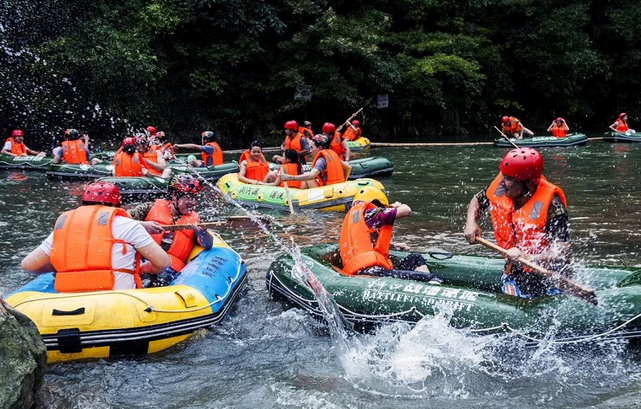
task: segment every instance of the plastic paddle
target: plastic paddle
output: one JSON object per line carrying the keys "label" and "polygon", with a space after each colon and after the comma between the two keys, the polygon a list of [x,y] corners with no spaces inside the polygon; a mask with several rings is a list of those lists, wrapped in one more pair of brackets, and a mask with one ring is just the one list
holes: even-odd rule
{"label": "plastic paddle", "polygon": [[494,128],[511,144],[512,144],[513,147],[518,149],[520,147],[518,146],[517,146],[515,142],[514,142],[497,127],[495,125]]}
{"label": "plastic paddle", "polygon": [[[598,301],[595,293],[593,289],[586,287],[558,274],[555,274],[545,268],[538,265],[520,256],[517,261],[526,266],[532,269],[535,273],[552,281],[554,285],[563,291],[594,305],[598,305]],[[483,245],[500,253],[505,256],[508,250],[478,236],[474,239]]]}
{"label": "plastic paddle", "polygon": [[351,120],[359,113],[365,108],[363,107],[361,107],[356,113],[352,114],[352,116],[347,119],[343,124],[336,129],[336,132],[340,132],[345,125]]}
{"label": "plastic paddle", "polygon": [[[236,227],[241,227],[246,228],[251,226],[258,227],[255,220],[248,216],[231,216],[226,219],[217,221],[196,223],[197,226],[207,229],[210,228],[223,226]],[[194,224],[178,224],[176,225],[161,225],[162,228],[167,231],[185,230],[193,228]],[[258,220],[264,224],[270,224],[271,219],[264,217],[259,217]]]}

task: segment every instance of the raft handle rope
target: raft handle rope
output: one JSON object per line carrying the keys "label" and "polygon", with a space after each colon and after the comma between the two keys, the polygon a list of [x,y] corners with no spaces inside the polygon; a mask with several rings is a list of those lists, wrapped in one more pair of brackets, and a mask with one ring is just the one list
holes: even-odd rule
{"label": "raft handle rope", "polygon": [[562,341],[553,341],[555,340],[546,341],[526,335],[519,331],[511,327],[506,323],[493,327],[488,328],[471,330],[470,332],[489,332],[501,329],[513,333],[518,336],[532,342],[540,343],[545,342],[552,345],[564,345],[577,344],[592,341],[606,336],[621,329],[637,319],[641,318],[641,313],[623,323],[613,328],[602,333],[577,338],[577,339]]}

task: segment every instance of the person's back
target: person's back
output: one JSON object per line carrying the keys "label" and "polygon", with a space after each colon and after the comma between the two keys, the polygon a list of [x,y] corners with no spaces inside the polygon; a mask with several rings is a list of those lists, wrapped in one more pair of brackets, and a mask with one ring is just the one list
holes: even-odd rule
{"label": "person's back", "polygon": [[312,163],[312,167],[313,169],[320,160],[324,161],[325,166],[316,179],[320,186],[330,185],[345,182],[345,173],[343,167],[341,158],[331,149],[322,149],[315,157]]}
{"label": "person's back", "polygon": [[114,171],[114,175],[117,177],[135,177],[144,176],[147,172],[142,160],[143,158],[136,150],[136,143],[135,139],[131,137],[127,137],[123,141],[121,152],[116,154],[113,161]]}

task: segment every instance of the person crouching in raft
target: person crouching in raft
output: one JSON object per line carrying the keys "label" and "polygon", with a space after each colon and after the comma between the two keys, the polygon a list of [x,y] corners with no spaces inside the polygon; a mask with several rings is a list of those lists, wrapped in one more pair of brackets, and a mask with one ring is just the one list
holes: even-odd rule
{"label": "person crouching in raft", "polygon": [[411,208],[407,205],[396,202],[388,206],[388,199],[380,190],[366,185],[354,197],[352,206],[344,218],[339,240],[339,249],[343,267],[342,271],[347,275],[363,275],[380,276],[409,279],[423,281],[438,285],[443,282],[440,278],[430,273],[423,256],[417,253],[411,253],[394,266],[389,258],[389,250],[391,245],[407,251],[407,246],[400,243],[395,245],[391,244],[392,228],[395,220],[408,216],[411,212]]}
{"label": "person crouching in raft", "polygon": [[553,136],[559,138],[563,138],[567,137],[567,132],[569,131],[569,127],[565,121],[562,117],[557,117],[548,128],[546,132],[551,132]]}
{"label": "person crouching in raft", "polygon": [[54,148],[52,152],[54,157],[53,163],[59,163],[64,162],[70,164],[88,164],[89,162],[93,165],[102,161],[96,158],[91,159],[91,154],[89,150],[82,140],[83,136],[77,129],[66,129],[63,134],[64,139],[61,143],[61,146]]}
{"label": "person crouching in raft", "polygon": [[613,131],[619,133],[623,133],[630,134],[637,132],[634,130],[629,128],[627,120],[628,118],[626,113],[620,113],[618,117],[613,124],[608,127]]}
{"label": "person crouching in raft", "polygon": [[343,161],[348,162],[351,156],[351,154],[347,139],[343,138],[339,131],[338,133],[334,124],[328,122],[323,125],[322,129],[323,133],[330,141],[330,149],[337,153],[337,154]]}
{"label": "person crouching in raft", "polygon": [[337,154],[329,148],[330,142],[327,136],[323,135],[316,135],[312,141],[312,154],[314,157],[311,171],[298,175],[281,175],[282,181],[302,181],[302,189],[312,188],[346,182],[348,178],[352,168],[347,162],[341,160]]}
{"label": "person crouching in raft", "polygon": [[[284,152],[283,163],[277,171],[270,171],[264,179],[264,184],[274,186],[285,186],[280,176],[285,174],[290,175],[299,175],[303,173],[303,169],[299,161],[298,152],[292,149],[288,149]],[[292,181],[288,183],[288,187],[299,189],[301,188],[302,182],[298,181]]]}
{"label": "person crouching in raft", "polygon": [[[120,208],[120,192],[115,184],[103,182],[96,182],[87,186],[83,193],[80,207],[63,213],[57,220],[53,232],[39,246],[22,260],[22,269],[37,274],[55,271],[54,289],[59,292],[94,291],[141,288],[140,273],[153,274],[161,272],[170,265],[170,257],[152,238],[144,225],[130,218],[126,211]],[[140,264],[140,256],[145,258],[145,262]]]}
{"label": "person crouching in raft", "polygon": [[515,117],[511,116],[502,116],[502,130],[507,136],[518,139],[522,139],[524,134],[528,136],[533,136],[533,132],[527,128],[523,126],[520,120]]}
{"label": "person crouching in raft", "polygon": [[43,157],[46,155],[45,152],[39,152],[28,148],[24,143],[24,132],[19,129],[14,129],[12,132],[12,136],[6,139],[6,140],[1,151],[1,154],[17,157],[22,156],[34,155],[38,157]]}
{"label": "person crouching in raft", "polygon": [[[280,148],[283,153],[287,150],[292,149],[298,153],[300,165],[305,165],[306,161],[306,157],[310,152],[309,140],[300,132],[296,121],[291,120],[286,122],[284,126],[284,131],[286,135]],[[280,155],[274,155],[272,159],[274,163],[281,164],[284,162],[284,157]]]}
{"label": "person crouching in raft", "polygon": [[[171,265],[159,274],[151,276],[143,275],[143,287],[156,287],[169,285],[178,275],[184,267],[188,257],[196,243],[202,246],[204,250],[209,250],[213,244],[213,237],[207,230],[197,225],[200,221],[199,214],[195,211],[196,203],[195,196],[203,190],[201,181],[189,174],[181,174],[173,177],[169,185],[170,195],[170,200],[158,199],[153,202],[142,204],[130,210],[129,215],[136,220],[143,220],[147,222],[154,222],[154,231],[148,226],[154,240],[168,253],[171,260]],[[176,224],[193,224],[191,229],[171,231],[164,231],[160,225],[173,225]]]}
{"label": "person crouching in raft", "polygon": [[269,166],[262,152],[262,146],[260,142],[255,141],[250,144],[250,150],[243,153],[240,158],[240,167],[238,180],[244,183],[255,185],[262,185],[269,171]]}
{"label": "person crouching in raft", "polygon": [[500,172],[489,186],[476,194],[469,203],[464,234],[469,243],[473,244],[482,233],[477,221],[485,210],[489,208],[495,237],[497,244],[507,250],[507,262],[502,276],[503,292],[517,297],[528,298],[559,294],[559,290],[550,282],[516,261],[520,256],[554,271],[568,274],[571,245],[568,224],[568,218],[566,198],[561,188],[547,181],[542,174],[543,160],[539,152],[531,148],[520,148],[509,151],[501,161],[499,168]]}
{"label": "person crouching in raft", "polygon": [[214,131],[205,131],[201,133],[202,145],[192,144],[174,144],[173,149],[191,149],[201,151],[201,160],[197,159],[195,155],[189,155],[187,159],[188,165],[194,167],[204,167],[217,166],[223,164],[223,153],[221,147],[216,141],[216,137]]}

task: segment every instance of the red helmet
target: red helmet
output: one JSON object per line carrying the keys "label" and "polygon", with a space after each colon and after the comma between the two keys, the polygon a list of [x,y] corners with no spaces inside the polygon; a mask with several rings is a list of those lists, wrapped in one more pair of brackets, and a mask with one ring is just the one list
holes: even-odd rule
{"label": "red helmet", "polygon": [[517,149],[513,149],[505,155],[500,164],[499,169],[502,174],[512,177],[518,181],[531,180],[537,180],[541,177],[543,168],[543,160],[539,152],[532,148],[519,148]]}
{"label": "red helmet", "polygon": [[502,119],[502,123],[510,122],[508,121],[510,120],[508,116],[503,116]]}
{"label": "red helmet", "polygon": [[360,122],[358,120],[354,120],[350,122],[353,124],[353,125],[358,127],[359,125],[360,127]]}
{"label": "red helmet", "polygon": [[564,119],[562,117],[558,117],[557,119],[556,117],[556,121],[564,122]]}
{"label": "red helmet", "polygon": [[623,112],[619,114],[618,118],[623,118],[621,117],[626,116],[628,115],[624,112]]}
{"label": "red helmet", "polygon": [[147,133],[148,131],[150,135],[153,135],[157,133],[157,128],[153,126],[147,126],[146,129]]}
{"label": "red helmet", "polygon": [[115,206],[121,205],[121,196],[118,188],[115,184],[107,182],[96,182],[88,185],[85,189],[82,196],[82,202],[88,202],[108,204]]}
{"label": "red helmet", "polygon": [[18,129],[14,129],[12,132],[12,137],[23,136],[24,138],[24,134],[22,130]]}
{"label": "red helmet", "polygon": [[172,178],[169,186],[171,190],[172,190],[179,194],[196,194],[202,191],[203,187],[201,181],[195,177],[189,174],[178,174]]}
{"label": "red helmet", "polygon": [[136,140],[134,137],[130,136],[123,138],[122,145],[123,147],[127,145],[136,145]]}
{"label": "red helmet", "polygon": [[284,129],[287,129],[297,131],[298,129],[298,125],[296,121],[292,120],[291,121],[287,121],[284,126]]}
{"label": "red helmet", "polygon": [[336,126],[332,123],[326,122],[328,123],[323,124],[322,128],[322,132],[326,134],[331,134],[335,132],[336,130]]}

